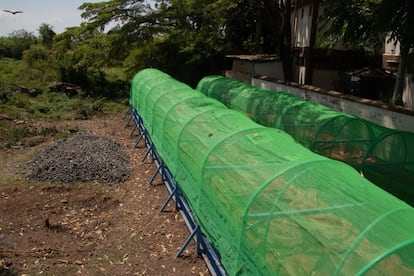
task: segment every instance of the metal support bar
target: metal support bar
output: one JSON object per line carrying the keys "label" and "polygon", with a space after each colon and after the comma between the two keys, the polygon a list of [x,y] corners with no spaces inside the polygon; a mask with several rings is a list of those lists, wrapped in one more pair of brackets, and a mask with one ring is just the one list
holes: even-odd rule
{"label": "metal support bar", "polygon": [[136,125],[135,123],[129,135],[129,137],[133,137],[132,136],[135,131],[137,127],[137,123]]}
{"label": "metal support bar", "polygon": [[206,239],[202,236],[201,239],[202,239],[203,249],[203,257],[212,275],[218,276],[222,276],[227,275],[226,271],[221,263],[221,257],[219,253],[212,247]]}
{"label": "metal support bar", "polygon": [[176,196],[177,192],[177,188],[175,187],[173,191],[170,194],[160,209],[160,212],[164,212],[165,208],[167,207],[169,203],[173,198],[177,198]]}
{"label": "metal support bar", "polygon": [[135,122],[134,130],[131,132],[131,136],[137,127],[140,133],[140,134],[135,143],[136,148],[142,139],[148,148],[141,162],[145,162],[146,158],[151,154],[152,160],[156,163],[157,168],[151,177],[149,184],[150,186],[158,174],[162,176],[162,181],[165,185],[169,193],[168,197],[161,207],[160,212],[163,212],[171,201],[171,200],[175,200],[175,209],[180,212],[190,233],[188,237],[176,255],[176,258],[180,257],[189,245],[192,239],[194,239],[196,244],[196,251],[197,255],[202,256],[205,261],[208,268],[213,275],[223,276],[227,274],[220,261],[220,254],[216,250],[203,235],[199,226],[194,218],[189,205],[184,196],[175,182],[173,176],[167,166],[163,162],[157,151],[156,147],[153,143],[150,136],[146,130],[142,119],[134,108],[130,107],[131,117]]}
{"label": "metal support bar", "polygon": [[145,126],[144,128],[143,123],[141,119],[139,118],[137,118],[136,121],[138,125],[140,133],[146,132],[145,131]]}
{"label": "metal support bar", "polygon": [[144,156],[141,161],[141,163],[144,163],[146,159],[150,154],[150,153],[152,150],[153,145],[152,144],[150,145],[149,146]]}
{"label": "metal support bar", "polygon": [[141,132],[140,136],[138,137],[134,145],[134,148],[139,148],[139,144],[141,140],[142,140],[144,136],[144,132]]}
{"label": "metal support bar", "polygon": [[162,171],[163,163],[161,163],[157,168],[150,179],[148,183],[148,187],[149,185],[150,187],[158,174],[159,172],[162,177]]}
{"label": "metal support bar", "polygon": [[131,115],[127,121],[124,127],[124,128],[128,128],[126,127],[130,126],[130,123],[133,118],[132,115]]}
{"label": "metal support bar", "polygon": [[200,239],[200,229],[198,225],[193,230],[178,252],[175,257],[177,258],[181,256],[184,251],[188,246],[193,238],[196,237],[195,239],[196,243],[197,251],[197,255],[201,255],[201,249],[199,241]]}

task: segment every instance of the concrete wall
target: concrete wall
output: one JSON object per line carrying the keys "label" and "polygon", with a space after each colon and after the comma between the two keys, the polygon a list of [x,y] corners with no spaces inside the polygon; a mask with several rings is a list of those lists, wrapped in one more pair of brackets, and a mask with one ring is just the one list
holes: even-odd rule
{"label": "concrete wall", "polygon": [[326,106],[334,110],[359,116],[368,120],[392,129],[414,132],[414,112],[406,109],[393,107],[383,103],[367,99],[363,99],[349,95],[334,91],[330,91],[307,85],[302,86],[295,83],[288,84],[284,82],[262,76],[255,76],[252,80],[252,85],[270,89],[277,91],[283,91],[288,92],[302,99],[321,104]]}
{"label": "concrete wall", "polygon": [[312,79],[312,84],[315,86],[323,88],[329,90],[333,90],[337,89],[338,85],[338,82],[339,84],[341,80],[340,71],[338,70],[332,70],[314,69]]}
{"label": "concrete wall", "polygon": [[271,58],[264,56],[249,56],[228,56],[233,58],[232,70],[226,71],[225,76],[233,78],[250,84],[253,76],[258,75],[262,75],[273,78],[280,79],[284,79],[283,70],[281,61],[276,58]]}
{"label": "concrete wall", "polygon": [[282,62],[280,61],[276,61],[272,62],[268,62],[254,63],[254,69],[255,75],[266,75],[266,76],[280,79],[284,79],[283,69]]}

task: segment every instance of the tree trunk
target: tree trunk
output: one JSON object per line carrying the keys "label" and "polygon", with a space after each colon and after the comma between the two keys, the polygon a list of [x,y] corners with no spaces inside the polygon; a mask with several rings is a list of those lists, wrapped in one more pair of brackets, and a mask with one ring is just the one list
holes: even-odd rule
{"label": "tree trunk", "polygon": [[283,13],[284,18],[284,22],[281,35],[280,34],[281,41],[280,46],[280,50],[279,50],[281,57],[284,76],[284,81],[292,81],[293,77],[292,70],[293,57],[291,43],[292,36],[291,31],[292,33],[291,26],[291,0],[286,0],[283,5],[281,5]]}
{"label": "tree trunk", "polygon": [[263,52],[261,40],[262,40],[262,30],[263,28],[262,23],[263,17],[263,13],[261,5],[257,5],[256,16],[255,32],[254,47],[255,54],[260,54]]}
{"label": "tree trunk", "polygon": [[397,76],[392,98],[392,103],[395,105],[403,105],[402,98],[404,87],[405,79],[407,68],[409,51],[413,43],[413,35],[409,35],[412,31],[412,26],[414,19],[413,14],[414,8],[412,0],[405,0],[404,11],[406,15],[406,19],[403,22],[405,23],[401,27],[401,31],[403,36],[400,40],[400,60],[398,68]]}
{"label": "tree trunk", "polygon": [[402,95],[404,87],[404,82],[406,73],[407,65],[407,60],[409,52],[409,46],[401,42],[400,47],[400,58],[397,75],[392,98],[392,103],[395,105],[402,105]]}
{"label": "tree trunk", "polygon": [[313,52],[314,47],[316,42],[317,26],[318,19],[319,13],[320,0],[313,0],[312,7],[312,19],[309,43],[309,47],[305,53],[305,62],[306,66],[305,77],[305,84],[312,84],[314,67]]}

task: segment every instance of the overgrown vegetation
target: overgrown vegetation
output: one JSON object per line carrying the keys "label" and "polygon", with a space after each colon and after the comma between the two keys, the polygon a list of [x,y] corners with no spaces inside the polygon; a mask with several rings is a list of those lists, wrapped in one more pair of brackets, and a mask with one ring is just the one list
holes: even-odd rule
{"label": "overgrown vegetation", "polygon": [[94,96],[79,88],[78,95],[71,96],[63,92],[52,92],[49,85],[58,79],[55,71],[49,69],[46,62],[39,62],[35,64],[30,64],[24,60],[17,60],[9,58],[4,58],[0,60],[0,148],[31,146],[37,145],[49,138],[62,138],[66,137],[71,133],[79,131],[79,129],[68,126],[63,128],[58,128],[52,125],[42,126],[34,126],[35,120],[51,121],[60,120],[87,119],[94,115],[118,113],[124,111],[126,107],[127,101],[126,97],[107,98],[98,95]]}
{"label": "overgrown vegetation", "polygon": [[[286,80],[292,73],[292,56],[290,20],[292,1],[258,0],[157,0],[153,1],[111,0],[94,3],[85,3],[79,7],[85,22],[79,26],[68,28],[64,33],[56,34],[50,25],[44,23],[39,27],[37,35],[23,30],[17,30],[6,37],[0,37],[0,114],[13,120],[88,118],[93,115],[119,109],[116,102],[126,103],[129,95],[130,80],[137,71],[149,67],[155,67],[190,85],[194,86],[204,75],[219,73],[228,68],[230,60],[225,58],[226,54],[276,53],[282,57]],[[375,39],[389,31],[393,37],[412,47],[412,37],[406,29],[410,26],[413,5],[408,0],[390,1],[372,1],[362,0],[346,6],[340,1],[327,2],[328,11],[323,15],[332,23],[328,34],[349,42],[367,44],[368,32]],[[387,11],[387,21],[372,29],[380,14],[372,7],[380,7],[379,11]],[[52,82],[60,83],[63,89],[49,89]],[[356,12],[365,16],[352,16]],[[402,15],[396,19],[395,14]],[[401,29],[397,23],[405,27]],[[358,26],[366,26],[357,30]]]}
{"label": "overgrown vegetation", "polygon": [[[64,33],[56,34],[50,25],[45,23],[38,27],[38,35],[24,30],[17,30],[6,37],[0,37],[0,147],[20,146],[43,140],[32,137],[50,137],[60,135],[62,131],[57,129],[45,129],[33,127],[32,120],[52,120],[85,119],[97,114],[103,114],[125,110],[129,94],[130,80],[138,70],[149,67],[156,67],[193,86],[206,74],[219,73],[229,66],[225,54],[273,53],[278,50],[280,40],[275,31],[281,28],[268,28],[273,24],[282,25],[280,18],[281,6],[275,0],[251,1],[217,0],[189,1],[177,0],[152,2],[152,6],[145,1],[116,0],[97,3],[85,3],[80,8],[86,21],[80,26],[69,28]],[[272,19],[274,14],[278,14],[276,20]],[[112,27],[107,29],[109,23]]]}
{"label": "overgrown vegetation", "polygon": [[[0,105],[0,149],[3,148],[27,146],[33,146],[45,141],[47,138],[64,138],[74,132],[79,132],[78,128],[69,126],[69,124],[59,128],[53,125],[53,122],[59,120],[88,119],[95,115],[114,114],[118,114],[125,111],[126,105],[125,100],[110,100],[103,98],[96,99],[92,98],[84,98],[80,97],[70,98],[63,94],[54,92],[44,92],[34,98],[16,91],[2,98]],[[49,123],[45,126],[36,126],[35,121],[44,121]]]}

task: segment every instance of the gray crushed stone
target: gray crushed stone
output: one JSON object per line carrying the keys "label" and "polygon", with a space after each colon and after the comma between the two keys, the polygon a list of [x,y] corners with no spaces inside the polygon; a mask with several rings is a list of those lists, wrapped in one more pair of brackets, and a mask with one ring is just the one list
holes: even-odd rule
{"label": "gray crushed stone", "polygon": [[63,183],[72,183],[96,181],[100,183],[113,184],[122,182],[128,178],[129,174],[129,156],[121,145],[108,138],[89,134],[79,134],[63,140],[58,141],[36,155],[34,159],[29,164],[31,171],[29,178],[33,180]]}

